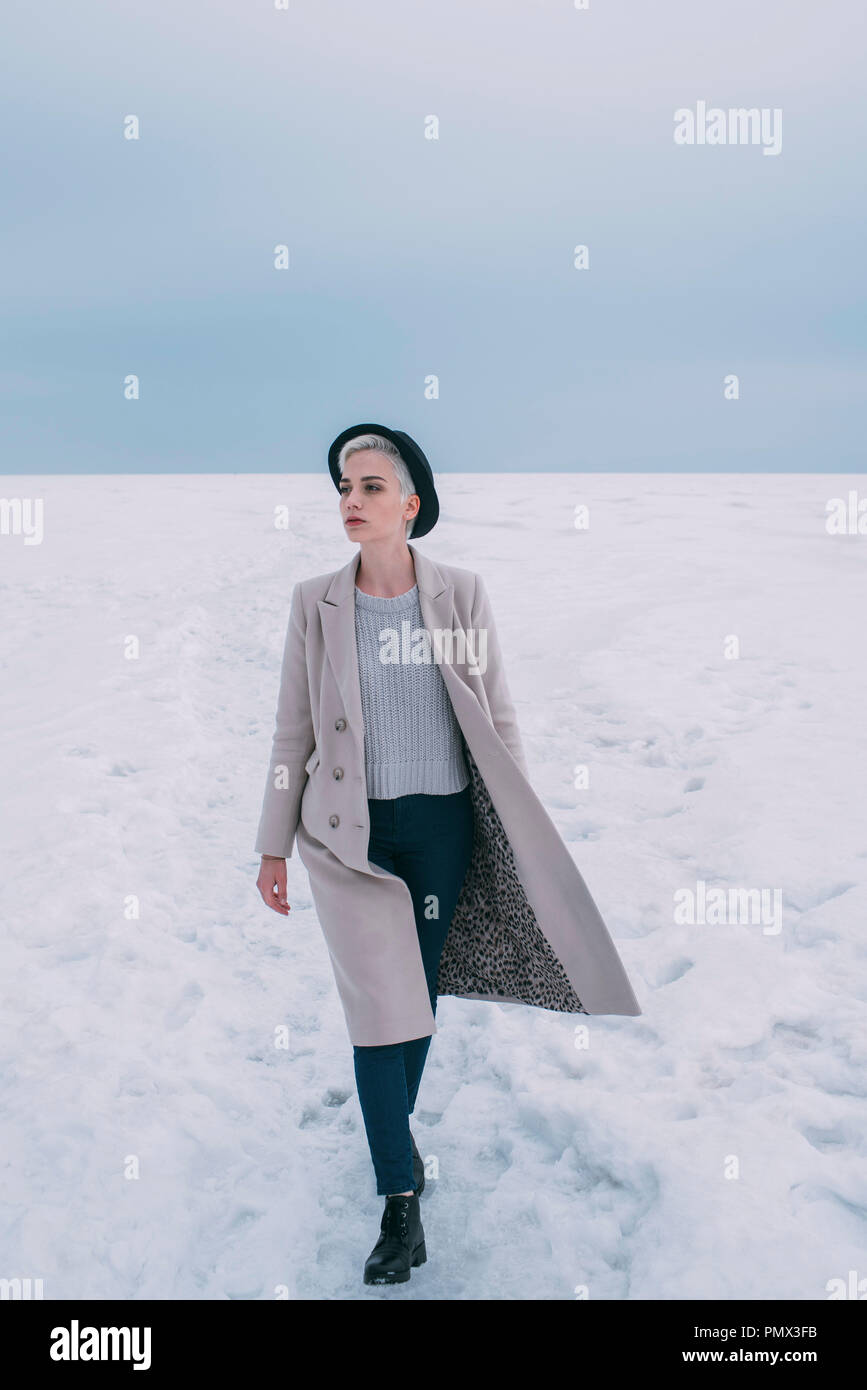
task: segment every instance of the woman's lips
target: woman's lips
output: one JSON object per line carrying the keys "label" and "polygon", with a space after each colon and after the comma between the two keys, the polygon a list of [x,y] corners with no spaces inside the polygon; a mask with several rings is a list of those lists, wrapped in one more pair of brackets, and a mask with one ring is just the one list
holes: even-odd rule
{"label": "woman's lips", "polygon": [[345,524],[348,526],[353,526],[361,524],[365,524],[364,519],[348,519]]}

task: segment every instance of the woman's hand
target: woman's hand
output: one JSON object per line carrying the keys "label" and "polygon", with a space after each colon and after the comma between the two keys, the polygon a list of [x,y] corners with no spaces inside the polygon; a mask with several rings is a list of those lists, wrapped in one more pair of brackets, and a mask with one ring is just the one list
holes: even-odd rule
{"label": "woman's hand", "polygon": [[288,915],[290,909],[287,899],[287,871],[285,858],[262,855],[257,885],[264,902],[273,910],[282,915]]}

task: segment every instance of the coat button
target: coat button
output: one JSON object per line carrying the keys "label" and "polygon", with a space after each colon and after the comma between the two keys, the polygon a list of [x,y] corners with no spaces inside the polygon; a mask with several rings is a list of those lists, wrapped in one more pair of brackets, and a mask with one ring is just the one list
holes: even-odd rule
{"label": "coat button", "polygon": [[335,780],[341,780],[344,775],[344,770],[340,767],[336,767],[333,771],[333,776]]}
{"label": "coat button", "polygon": [[332,828],[336,828],[339,824],[339,818],[336,814],[329,817],[329,824]]}
{"label": "coat button", "polygon": [[342,716],[335,721],[335,729],[338,731],[343,731],[346,727],[346,721]]}

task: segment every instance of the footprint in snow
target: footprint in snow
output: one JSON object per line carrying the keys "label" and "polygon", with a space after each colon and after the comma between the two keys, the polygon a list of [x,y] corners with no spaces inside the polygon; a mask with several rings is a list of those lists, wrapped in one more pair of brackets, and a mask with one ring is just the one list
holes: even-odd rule
{"label": "footprint in snow", "polygon": [[178,999],[166,1012],[164,1016],[164,1026],[170,1030],[177,1030],[183,1027],[194,1015],[203,996],[203,990],[197,983],[192,982],[187,985]]}

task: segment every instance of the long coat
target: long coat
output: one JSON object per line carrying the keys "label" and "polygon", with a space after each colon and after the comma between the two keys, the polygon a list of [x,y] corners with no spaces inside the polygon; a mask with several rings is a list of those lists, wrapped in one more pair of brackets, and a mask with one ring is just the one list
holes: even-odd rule
{"label": "long coat", "polygon": [[[518,1003],[569,1013],[639,1015],[641,1010],[605,924],[573,859],[532,788],[484,581],[472,570],[436,563],[410,543],[423,620],[461,731],[474,808],[473,853],[440,959],[437,994]],[[389,1044],[437,1032],[426,984],[411,895],[403,879],[368,861],[369,831],[362,710],[355,627],[355,583],[359,551],[342,569],[297,583],[293,591],[283,657],[273,743],[255,852],[289,858],[296,840],[331,959],[351,1043],[360,1046]],[[445,637],[438,647],[436,633],[467,635],[466,651]]]}

